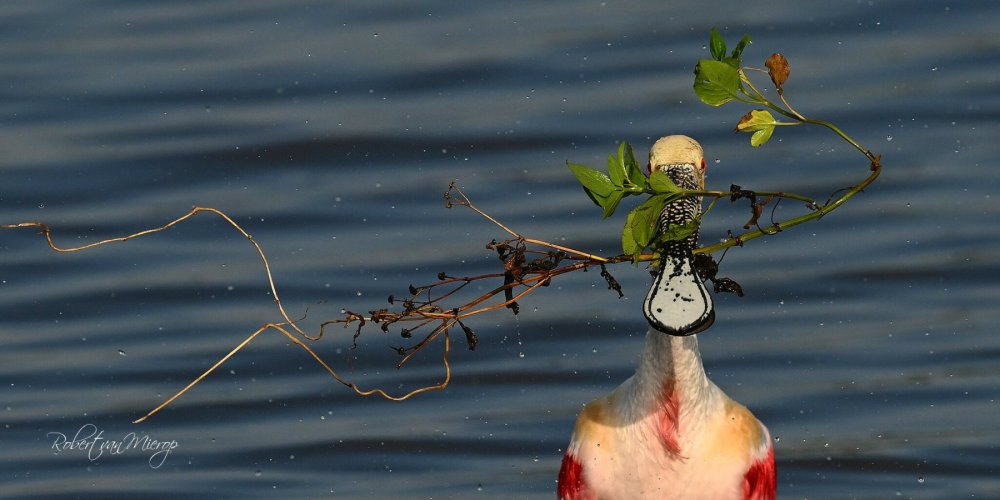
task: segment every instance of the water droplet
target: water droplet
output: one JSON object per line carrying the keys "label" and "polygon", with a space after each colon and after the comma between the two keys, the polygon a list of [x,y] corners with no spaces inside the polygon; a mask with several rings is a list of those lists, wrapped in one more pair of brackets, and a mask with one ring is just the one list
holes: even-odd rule
{"label": "water droplet", "polygon": [[118,350],[119,355],[124,356],[126,355],[125,351],[121,349]]}
{"label": "water droplet", "polygon": [[891,135],[887,135],[886,137],[886,141],[889,142],[890,142],[894,139],[893,138]]}
{"label": "water droplet", "polygon": [[257,477],[260,477],[262,474],[261,470],[256,470],[254,474],[256,478]]}
{"label": "water droplet", "polygon": [[925,480],[923,476],[919,476],[917,480],[919,482],[917,483],[923,484]]}

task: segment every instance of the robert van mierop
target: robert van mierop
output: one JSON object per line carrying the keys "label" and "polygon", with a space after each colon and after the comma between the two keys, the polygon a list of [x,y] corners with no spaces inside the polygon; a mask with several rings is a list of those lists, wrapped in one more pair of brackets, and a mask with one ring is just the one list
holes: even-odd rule
{"label": "robert van mierop", "polygon": [[150,468],[157,469],[162,466],[171,452],[179,446],[176,440],[156,440],[145,434],[130,432],[117,440],[108,439],[104,437],[104,431],[93,424],[83,424],[71,438],[60,432],[48,432],[47,437],[53,440],[51,448],[57,453],[65,451],[78,451],[85,452],[88,460],[95,461],[105,454],[112,455],[121,455],[131,450],[150,453],[148,460]]}

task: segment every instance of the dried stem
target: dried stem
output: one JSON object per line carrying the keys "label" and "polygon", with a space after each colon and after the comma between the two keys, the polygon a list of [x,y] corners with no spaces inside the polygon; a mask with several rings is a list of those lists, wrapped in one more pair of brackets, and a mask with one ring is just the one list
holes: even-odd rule
{"label": "dried stem", "polygon": [[[601,262],[610,262],[607,258],[583,252],[570,248],[535,239],[527,238],[509,228],[486,213],[475,207],[461,189],[453,181],[449,186],[449,190],[445,195],[448,200],[447,206],[458,205],[467,207],[513,236],[513,237],[526,243],[544,246]],[[452,190],[457,192],[461,198],[457,201],[454,201],[450,194]]]}

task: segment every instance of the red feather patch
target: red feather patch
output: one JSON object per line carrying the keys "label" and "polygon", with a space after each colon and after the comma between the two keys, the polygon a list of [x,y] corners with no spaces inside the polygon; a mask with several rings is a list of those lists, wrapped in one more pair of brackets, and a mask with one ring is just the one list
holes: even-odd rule
{"label": "red feather patch", "polygon": [[583,474],[582,466],[568,451],[564,456],[559,474],[558,483],[558,498],[561,500],[591,500],[595,497],[588,491]]}
{"label": "red feather patch", "polygon": [[774,451],[773,446],[769,448],[767,456],[764,459],[753,462],[744,477],[744,500],[774,500],[776,497],[776,472]]}
{"label": "red feather patch", "polygon": [[657,419],[658,428],[657,432],[661,443],[668,455],[677,456],[680,454],[679,440],[679,407],[680,403],[677,395],[674,389],[674,383],[671,381],[664,385],[661,397],[661,406]]}

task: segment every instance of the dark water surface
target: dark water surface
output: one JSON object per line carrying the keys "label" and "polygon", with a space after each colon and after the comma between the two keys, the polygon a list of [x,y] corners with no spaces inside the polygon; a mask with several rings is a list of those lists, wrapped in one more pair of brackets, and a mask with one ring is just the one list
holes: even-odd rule
{"label": "dark water surface", "polygon": [[[220,208],[246,227],[268,252],[282,298],[294,316],[312,303],[306,325],[337,316],[341,308],[366,311],[443,271],[458,275],[495,271],[495,258],[483,246],[502,233],[467,210],[442,208],[441,192],[455,178],[479,206],[523,233],[604,254],[615,254],[622,215],[605,223],[563,167],[566,159],[600,167],[619,139],[630,140],[641,155],[658,136],[682,132],[700,139],[710,159],[709,187],[745,186],[798,192],[819,198],[865,177],[863,157],[826,131],[782,128],[768,146],[755,151],[730,131],[745,107],[708,108],[693,97],[691,68],[706,52],[708,28],[717,24],[731,41],[750,32],[749,63],[781,50],[793,64],[787,92],[800,112],[833,121],[884,157],[885,173],[876,185],[825,219],[728,253],[722,271],[742,283],[747,297],[717,296],[717,323],[701,340],[711,378],[765,421],[775,438],[782,498],[1000,498],[1000,352],[998,190],[1000,95],[1000,4],[992,2],[810,2],[748,6],[730,2],[524,2],[512,5],[442,2],[37,2],[3,3],[0,11],[0,223],[39,220],[53,224],[60,245],[83,244],[165,223],[196,204]],[[129,424],[206,368],[276,312],[253,249],[221,220],[202,214],[166,233],[76,254],[55,254],[32,230],[0,231],[0,496],[21,498],[139,496],[402,498],[552,498],[560,458],[580,404],[610,390],[631,373],[645,330],[639,307],[648,279],[644,270],[623,265],[613,269],[628,298],[618,301],[595,273],[575,273],[524,301],[521,314],[489,313],[471,321],[481,340],[475,353],[455,339],[451,387],[401,403],[361,398],[331,380],[307,355],[277,334],[266,334],[174,405],[142,426]],[[439,346],[426,351],[400,372],[392,368],[399,337],[370,332],[351,356],[349,331],[334,329],[315,347],[338,369],[363,385],[400,391],[440,379]],[[114,441],[135,432],[178,444],[166,457],[137,449],[89,460],[86,450],[53,451],[54,432],[72,436],[83,427]],[[703,239],[717,238],[746,221],[746,210],[719,206],[703,229]],[[793,204],[782,204],[777,215],[793,215]]]}

